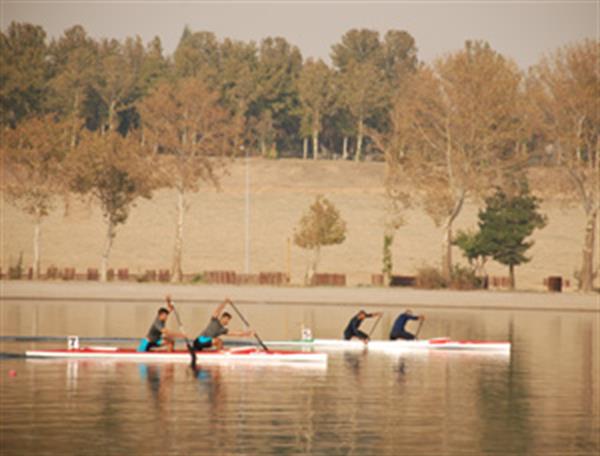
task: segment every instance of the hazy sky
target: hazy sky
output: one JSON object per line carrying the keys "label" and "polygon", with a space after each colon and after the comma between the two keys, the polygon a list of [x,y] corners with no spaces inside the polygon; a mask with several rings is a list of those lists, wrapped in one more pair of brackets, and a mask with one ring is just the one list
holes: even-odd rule
{"label": "hazy sky", "polygon": [[600,0],[536,1],[393,1],[387,0],[367,1],[176,1],[132,0],[128,1],[64,0],[0,0],[2,27],[3,31],[13,19],[42,25],[51,38],[60,35],[64,29],[77,24],[83,25],[92,36],[118,38],[139,34],[146,42],[157,34],[161,39],[166,52],[172,53],[186,24],[194,31],[203,30],[214,31],[219,38],[229,37],[237,39],[258,41],[267,36],[282,36],[299,47],[305,57],[320,57],[329,61],[330,48],[350,28],[372,28],[384,33],[387,29],[404,29],[415,37],[421,59],[428,61],[447,52],[461,48],[466,39],[485,39],[497,50],[515,59],[520,66],[525,67],[537,61],[541,55],[562,45],[587,37],[600,38]]}

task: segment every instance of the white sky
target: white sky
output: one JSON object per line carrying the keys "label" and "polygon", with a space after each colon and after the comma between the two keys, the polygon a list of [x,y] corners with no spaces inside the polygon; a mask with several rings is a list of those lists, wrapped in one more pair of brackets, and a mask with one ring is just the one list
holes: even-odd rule
{"label": "white sky", "polygon": [[122,38],[139,34],[146,42],[156,35],[161,38],[166,53],[172,53],[186,24],[194,31],[205,30],[215,32],[220,39],[227,37],[243,40],[259,40],[267,36],[282,36],[299,47],[305,57],[320,57],[329,61],[330,46],[339,41],[342,35],[351,28],[373,28],[383,33],[389,29],[403,29],[415,36],[420,59],[428,61],[447,52],[460,49],[466,39],[481,39],[489,41],[493,48],[512,58],[523,68],[536,62],[542,55],[559,47],[586,37],[600,38],[600,0],[541,1],[496,1],[490,0],[468,1],[335,1],[290,0],[270,1],[178,1],[132,0],[128,1],[64,0],[0,0],[1,26],[4,31],[12,20],[42,25],[50,37],[59,36],[64,29],[80,23],[94,37]]}

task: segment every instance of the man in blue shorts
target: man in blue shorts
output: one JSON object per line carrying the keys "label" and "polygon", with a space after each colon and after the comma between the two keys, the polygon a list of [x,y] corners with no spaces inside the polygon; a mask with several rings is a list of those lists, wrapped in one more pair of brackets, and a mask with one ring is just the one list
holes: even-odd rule
{"label": "man in blue shorts", "polygon": [[149,329],[147,334],[138,347],[137,351],[142,352],[150,351],[157,348],[166,346],[169,351],[174,351],[175,337],[185,337],[184,335],[172,332],[165,328],[165,326],[170,312],[174,309],[170,296],[166,296],[166,300],[167,308],[161,307],[158,311],[156,318]]}
{"label": "man in blue shorts", "polygon": [[207,326],[198,337],[194,340],[193,345],[194,350],[199,351],[204,349],[213,347],[218,350],[223,349],[223,342],[220,336],[225,335],[243,337],[250,337],[254,335],[254,331],[230,331],[227,327],[233,316],[227,312],[222,312],[227,304],[231,303],[230,299],[225,299],[220,305],[216,307]]}

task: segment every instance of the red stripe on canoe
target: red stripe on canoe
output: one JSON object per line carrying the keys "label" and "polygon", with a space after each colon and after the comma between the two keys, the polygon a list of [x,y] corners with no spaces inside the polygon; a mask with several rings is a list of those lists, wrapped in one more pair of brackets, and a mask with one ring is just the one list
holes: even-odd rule
{"label": "red stripe on canoe", "polygon": [[510,345],[510,342],[502,341],[496,341],[474,340],[447,340],[441,339],[439,340],[435,339],[429,340],[429,344],[435,345],[454,344],[458,343],[459,344],[487,345],[488,344],[505,344]]}

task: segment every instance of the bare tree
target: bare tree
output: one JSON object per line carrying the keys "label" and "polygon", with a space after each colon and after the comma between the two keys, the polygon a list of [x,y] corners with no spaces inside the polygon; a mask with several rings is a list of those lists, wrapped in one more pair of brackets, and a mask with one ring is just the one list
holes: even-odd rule
{"label": "bare tree", "polygon": [[226,159],[235,153],[243,126],[241,116],[233,117],[218,104],[218,94],[209,90],[202,82],[196,79],[184,79],[174,83],[163,83],[157,86],[153,92],[140,103],[139,108],[142,119],[145,145],[160,155],[162,163],[158,170],[161,174],[160,178],[165,186],[176,188],[177,194],[177,218],[172,270],[172,281],[182,281],[182,266],[184,217],[187,207],[185,195],[189,192],[198,192],[201,182],[207,182],[218,188],[220,175],[225,169],[228,163]]}
{"label": "bare tree", "polygon": [[106,281],[108,261],[118,225],[126,222],[130,211],[139,197],[150,198],[154,183],[150,170],[154,168],[151,155],[145,154],[138,138],[131,136],[124,137],[114,131],[108,131],[104,133],[84,131],[76,151],[72,156],[69,167],[71,186],[76,193],[91,196],[100,206],[107,229],[101,264],[101,281]]}
{"label": "bare tree", "polygon": [[387,142],[390,146],[385,158],[393,169],[400,167],[409,179],[426,211],[438,226],[443,226],[442,253],[442,272],[447,279],[451,276],[452,266],[451,253],[452,227],[468,196],[477,197],[484,196],[493,186],[501,186],[502,179],[519,164],[525,135],[521,117],[523,99],[520,89],[521,75],[515,64],[494,51],[485,43],[467,41],[465,49],[438,60],[431,66],[424,65],[409,79],[405,90],[399,94],[391,118],[391,136]]}
{"label": "bare tree", "polygon": [[549,173],[550,179],[546,179],[538,186],[541,190],[557,192],[571,202],[579,204],[586,216],[586,221],[581,268],[579,272],[580,290],[589,291],[593,288],[594,277],[598,274],[594,270],[594,247],[600,209],[600,41],[588,39],[574,45],[563,48],[543,60],[531,70],[528,80],[528,93],[531,104],[534,124],[544,146],[542,163],[549,168],[553,168],[563,174],[567,185],[560,185],[555,173]]}
{"label": "bare tree", "polygon": [[66,191],[64,175],[64,162],[69,149],[69,132],[65,123],[57,122],[53,114],[24,120],[14,129],[4,129],[0,143],[2,167],[2,188],[9,201],[33,217],[34,225],[33,248],[33,274],[35,278],[40,278],[41,238],[41,227],[43,219],[52,211],[58,198]]}

